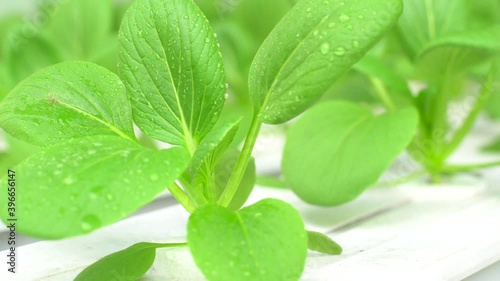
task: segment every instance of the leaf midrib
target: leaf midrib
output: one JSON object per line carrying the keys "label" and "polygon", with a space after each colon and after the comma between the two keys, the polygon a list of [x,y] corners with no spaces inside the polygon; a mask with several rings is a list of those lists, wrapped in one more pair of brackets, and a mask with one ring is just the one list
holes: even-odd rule
{"label": "leaf midrib", "polygon": [[60,104],[66,107],[84,115],[106,126],[107,127],[119,136],[126,139],[133,141],[134,141],[132,138],[115,126],[97,117],[78,108],[62,101],[58,100],[58,104]]}

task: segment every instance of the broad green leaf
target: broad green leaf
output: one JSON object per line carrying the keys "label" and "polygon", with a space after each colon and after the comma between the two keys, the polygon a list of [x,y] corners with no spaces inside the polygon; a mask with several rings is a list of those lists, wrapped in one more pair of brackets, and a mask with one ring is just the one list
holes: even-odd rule
{"label": "broad green leaf", "polygon": [[[216,166],[214,174],[215,178],[215,183],[217,198],[219,198],[223,192],[233,172],[241,152],[239,150],[233,149],[224,154]],[[254,159],[251,158],[244,173],[243,177],[238,187],[238,189],[232,200],[228,206],[229,210],[237,210],[241,208],[247,200],[252,191],[256,181],[256,168]]]}
{"label": "broad green leaf", "polygon": [[156,249],[159,248],[184,246],[186,244],[165,244],[141,242],[133,245],[121,251],[109,255],[101,259],[85,269],[75,278],[75,281],[108,281],[112,280],[129,281],[135,281],[144,276],[153,264],[156,256]]}
{"label": "broad green leaf", "polygon": [[0,104],[0,124],[4,130],[13,136],[29,143],[44,146],[52,145],[59,142],[79,137],[94,135],[116,135],[130,139],[135,139],[133,130],[131,106],[127,98],[124,86],[118,77],[108,70],[94,64],[83,62],[66,62],[39,71],[28,78],[15,87]]}
{"label": "broad green leaf", "polygon": [[307,202],[318,205],[330,206],[342,204],[355,198],[376,181],[410,142],[415,134],[418,121],[418,113],[412,108],[408,108],[391,112],[378,116],[374,116],[370,109],[346,102],[330,102],[321,104],[308,111],[295,123],[289,129],[285,146],[282,164],[283,171],[286,181],[297,195]]}
{"label": "broad green leaf", "polygon": [[249,87],[256,112],[260,115],[262,122],[274,124],[285,122],[298,115],[318,100],[321,95],[343,74],[369,50],[395,22],[402,11],[402,5],[401,0],[377,0],[373,1],[355,0],[346,2],[339,0],[312,0],[298,2],[277,25],[260,48],[251,67],[249,77]]}
{"label": "broad green leaf", "polygon": [[34,37],[26,37],[24,34],[22,29],[11,33],[6,48],[6,58],[5,56],[6,70],[10,78],[7,82],[11,82],[7,86],[8,90],[12,88],[18,83],[31,75],[35,72],[41,69],[62,61],[63,59],[63,55],[51,41],[41,35],[38,35]]}
{"label": "broad green leaf", "polygon": [[389,94],[392,100],[398,108],[414,104],[414,99],[408,86],[406,80],[377,58],[373,56],[366,56],[361,60],[353,68],[367,76],[375,83],[380,83],[381,85],[389,90]]}
{"label": "broad green leaf", "polygon": [[399,21],[398,25],[399,33],[411,57],[415,57],[422,49],[428,43],[444,35],[460,31],[466,28],[467,22],[467,9],[465,0],[403,0],[404,4],[404,11]]}
{"label": "broad green leaf", "polygon": [[[152,200],[178,178],[189,163],[189,156],[183,148],[175,148],[159,151],[147,149],[134,142],[115,136],[95,136],[67,141],[32,156],[15,168],[18,186],[17,201],[23,204],[22,208],[18,208],[16,216],[24,222],[18,226],[19,232],[32,236],[52,239],[84,234],[122,219]],[[7,196],[0,196],[1,217],[5,222],[8,217],[7,210]],[[7,186],[6,178],[0,184]]]}
{"label": "broad green leaf", "polygon": [[224,104],[226,90],[222,59],[217,46],[217,41],[211,28],[199,8],[190,0],[169,0],[161,1],[137,0],[128,11],[124,18],[119,34],[119,71],[131,96],[134,113],[134,120],[144,133],[156,139],[176,145],[185,145],[192,154],[196,146],[213,127],[217,120]]}
{"label": "broad green leaf", "polygon": [[190,171],[192,178],[196,175],[199,169],[205,164],[210,167],[214,167],[227,149],[229,148],[239,127],[241,120],[241,119],[222,122],[218,122],[213,129],[213,130],[208,133],[206,137],[202,140],[193,156]]}
{"label": "broad green leaf", "polygon": [[444,36],[432,41],[424,47],[418,56],[417,61],[417,72],[419,76],[429,79],[438,79],[446,73],[457,74],[473,66],[483,62],[500,53],[500,42],[498,39],[500,36],[500,24],[486,29],[468,31]]}
{"label": "broad green leaf", "polygon": [[330,238],[324,234],[312,231],[307,231],[308,237],[308,247],[310,250],[328,254],[333,255],[339,255],[342,253],[342,249],[340,245],[339,245]]}
{"label": "broad green leaf", "polygon": [[264,280],[285,281],[299,280],[304,267],[307,251],[307,235],[301,217],[295,209],[286,203],[273,199],[267,199],[236,212],[231,211],[220,206],[210,205],[197,209],[191,216],[188,222],[188,243],[192,254],[196,263],[208,280],[215,281],[253,280],[258,281]]}
{"label": "broad green leaf", "polygon": [[66,0],[54,9],[53,4],[43,9],[51,13],[46,30],[46,32],[51,39],[65,54],[65,58],[76,59],[90,59],[96,52],[100,52],[104,48],[108,48],[104,44],[110,35],[113,22],[112,0]]}

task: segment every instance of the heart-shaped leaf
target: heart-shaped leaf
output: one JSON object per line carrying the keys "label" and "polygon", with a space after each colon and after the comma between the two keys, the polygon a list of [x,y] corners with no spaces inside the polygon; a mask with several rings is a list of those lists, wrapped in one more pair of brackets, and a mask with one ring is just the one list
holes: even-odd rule
{"label": "heart-shaped leaf", "polygon": [[188,223],[188,243],[192,254],[196,263],[208,280],[215,281],[253,280],[258,281],[263,280],[284,281],[299,280],[301,274],[304,267],[307,251],[307,235],[301,217],[295,209],[286,203],[273,199],[266,199],[236,212],[231,211],[220,206],[208,205],[196,210],[191,216]]}
{"label": "heart-shaped leaf", "polygon": [[142,242],[133,245],[121,251],[109,255],[101,259],[85,269],[76,277],[74,281],[108,281],[112,280],[129,281],[135,281],[142,277],[151,268],[156,256],[156,249],[160,248],[186,246],[186,243],[173,243],[169,244],[149,243]]}
{"label": "heart-shaped leaf", "polygon": [[253,101],[255,109],[265,123],[277,124],[287,121],[296,116],[312,105],[328,88],[371,48],[396,21],[402,11],[402,0],[354,0],[350,1],[336,0],[311,0],[309,1],[299,1],[284,17],[277,25],[261,46],[252,64],[249,75],[249,88]]}
{"label": "heart-shaped leaf", "polygon": [[[88,233],[98,228],[115,222],[129,215],[140,207],[148,203],[177,179],[189,164],[189,157],[184,148],[175,148],[159,151],[147,149],[134,142],[115,136],[96,136],[85,138],[80,138],[62,143],[30,157],[16,168],[18,188],[17,200],[23,204],[17,211],[17,216],[24,221],[17,227],[20,232],[33,236],[54,239]],[[8,202],[6,196],[0,196],[1,217],[5,222],[8,217],[7,208]],[[8,186],[5,178],[0,184]]]}
{"label": "heart-shaped leaf", "polygon": [[313,204],[329,206],[345,203],[355,198],[378,179],[394,160],[406,147],[415,135],[418,122],[418,114],[412,107],[388,113],[378,116],[374,116],[370,109],[354,104],[346,102],[327,102],[319,105],[309,110],[295,123],[289,129],[285,146],[282,164],[283,172],[287,182],[296,194],[304,200]]}
{"label": "heart-shaped leaf", "polygon": [[161,1],[137,0],[126,13],[120,29],[119,40],[119,71],[132,98],[135,122],[143,132],[151,137],[176,145],[185,145],[192,155],[196,147],[212,128],[218,119],[224,103],[226,89],[223,65],[216,38],[206,18],[192,0],[167,0]]}
{"label": "heart-shaped leaf", "polygon": [[7,132],[13,136],[32,144],[43,146],[49,146],[63,141],[81,137],[96,135],[111,135],[120,136],[127,139],[135,139],[133,128],[131,107],[123,84],[117,76],[105,68],[87,62],[66,62],[38,71],[15,87],[0,104],[0,125]]}

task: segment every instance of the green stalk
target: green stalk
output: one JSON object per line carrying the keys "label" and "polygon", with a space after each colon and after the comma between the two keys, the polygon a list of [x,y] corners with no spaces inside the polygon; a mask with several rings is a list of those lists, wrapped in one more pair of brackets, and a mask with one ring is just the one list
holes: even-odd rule
{"label": "green stalk", "polygon": [[481,110],[484,106],[490,93],[490,89],[492,88],[493,80],[493,71],[491,70],[489,74],[486,82],[482,88],[480,93],[472,109],[469,113],[467,117],[461,127],[457,130],[452,139],[448,145],[442,156],[445,159],[449,157],[458,147],[462,142],[465,137],[470,131],[476,120]]}
{"label": "green stalk", "polygon": [[231,176],[221,196],[218,201],[219,204],[225,207],[227,207],[236,193],[244,174],[251,156],[255,143],[259,133],[262,123],[259,119],[258,114],[254,114],[254,116],[241,153]]}
{"label": "green stalk", "polygon": [[479,169],[483,169],[495,167],[500,166],[500,161],[495,161],[493,162],[483,163],[479,164],[461,165],[449,165],[442,168],[443,173],[444,172],[452,173],[461,172],[465,172]]}
{"label": "green stalk", "polygon": [[374,77],[370,77],[369,79],[373,85],[377,95],[384,105],[389,111],[391,111],[395,110],[395,105],[386,89],[383,84],[380,80]]}
{"label": "green stalk", "polygon": [[178,184],[174,183],[168,187],[169,190],[179,203],[190,213],[194,212],[196,208],[192,201],[190,199],[184,191],[180,188]]}

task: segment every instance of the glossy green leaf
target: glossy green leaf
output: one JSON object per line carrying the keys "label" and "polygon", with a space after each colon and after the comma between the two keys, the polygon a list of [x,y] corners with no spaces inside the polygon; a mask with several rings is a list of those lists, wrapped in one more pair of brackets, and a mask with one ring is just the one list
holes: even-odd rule
{"label": "glossy green leaf", "polygon": [[110,71],[96,65],[84,62],[66,62],[41,70],[28,78],[15,87],[0,104],[0,124],[4,130],[13,136],[29,143],[44,146],[48,146],[65,140],[92,135],[116,135],[130,139],[135,139],[132,122],[132,113],[130,103],[127,98],[124,86],[118,77]]}
{"label": "glossy green leaf", "polygon": [[75,281],[108,281],[112,280],[129,281],[135,281],[142,277],[150,268],[152,266],[156,256],[156,248],[175,247],[186,245],[184,244],[163,244],[142,242],[133,245],[121,251],[109,255],[101,259],[85,269],[75,278]]}
{"label": "glossy green leaf", "polygon": [[222,60],[214,33],[199,8],[190,0],[170,0],[160,1],[138,0],[129,9],[122,23],[119,38],[119,71],[131,96],[134,113],[134,120],[144,133],[154,138],[176,145],[184,145],[193,153],[197,145],[213,127],[217,120],[224,104],[226,88]]}
{"label": "glossy green leaf", "polygon": [[313,0],[309,1],[299,1],[285,16],[272,31],[259,50],[250,69],[249,80],[249,87],[256,111],[260,116],[263,122],[274,124],[285,122],[298,115],[310,106],[343,74],[368,51],[395,22],[402,11],[402,5],[401,0],[377,0],[373,1],[355,0],[346,2],[339,0]]}
{"label": "glossy green leaf", "polygon": [[399,21],[398,25],[399,33],[411,57],[415,57],[423,48],[428,43],[444,35],[465,30],[467,23],[467,9],[465,0],[403,0],[404,4],[404,11]]}
{"label": "glossy green leaf", "polygon": [[200,144],[193,156],[190,170],[191,175],[193,178],[205,162],[210,167],[214,167],[227,149],[231,144],[238,129],[241,120],[241,119],[217,123],[211,132],[210,131]]}
{"label": "glossy green leaf", "polygon": [[107,48],[107,40],[111,33],[113,21],[113,7],[112,0],[64,0],[58,5],[53,3],[42,8],[50,17],[46,29],[46,33],[57,46],[63,51],[66,58],[90,60],[94,54],[100,52],[103,48]]}
{"label": "glossy green leaf", "polygon": [[410,142],[415,134],[418,121],[418,114],[412,107],[388,113],[378,116],[374,116],[370,109],[346,102],[329,102],[320,104],[308,111],[295,123],[289,129],[282,162],[283,173],[287,182],[298,196],[309,203],[328,206],[338,205],[354,199],[375,182]]}
{"label": "glossy green leaf", "polygon": [[[223,192],[233,172],[241,152],[237,149],[233,149],[224,154],[216,166],[214,174],[215,178],[215,183],[217,198],[219,198]],[[256,181],[256,168],[254,159],[251,158],[247,166],[242,179],[238,187],[238,189],[232,200],[228,206],[229,210],[237,210],[241,208],[247,200],[252,191]]]}
{"label": "glossy green leaf", "polygon": [[295,209],[286,203],[273,199],[266,199],[236,212],[231,211],[220,206],[208,205],[196,210],[191,216],[188,223],[188,243],[192,254],[196,263],[208,280],[213,281],[256,280],[290,281],[298,280],[304,268],[307,251],[307,235],[301,217]]}
{"label": "glossy green leaf", "polygon": [[500,56],[494,61],[493,68],[493,78],[491,87],[492,87],[489,91],[489,96],[485,108],[489,115],[494,118],[500,119]]}
{"label": "glossy green leaf", "polygon": [[[159,151],[147,149],[134,142],[115,136],[97,136],[67,141],[32,156],[15,168],[18,186],[17,201],[23,204],[22,208],[18,208],[16,215],[24,222],[18,226],[19,232],[36,237],[51,238],[60,238],[88,233],[103,226],[108,225],[126,217],[143,205],[147,204],[179,177],[189,163],[189,157],[184,148],[175,148]],[[7,218],[7,196],[0,196],[1,217],[5,222]],[[6,178],[0,184],[7,186]]]}
{"label": "glossy green leaf", "polygon": [[446,73],[454,74],[459,73],[471,67],[483,62],[500,53],[500,42],[497,37],[500,37],[500,25],[486,29],[474,30],[445,36],[435,40],[426,45],[417,58],[417,72],[419,76],[429,79],[438,79]]}
{"label": "glossy green leaf", "polygon": [[339,245],[329,237],[321,233],[316,232],[312,231],[307,231],[308,237],[308,247],[310,250],[319,252],[331,255],[339,255],[342,253],[342,249],[340,245]]}

